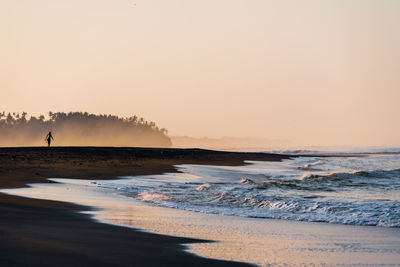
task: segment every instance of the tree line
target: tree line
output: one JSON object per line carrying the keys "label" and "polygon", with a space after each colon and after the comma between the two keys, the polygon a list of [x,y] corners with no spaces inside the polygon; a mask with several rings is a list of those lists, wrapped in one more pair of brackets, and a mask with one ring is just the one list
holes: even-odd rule
{"label": "tree line", "polygon": [[49,130],[53,133],[55,140],[54,145],[77,146],[130,146],[153,147],[171,147],[171,141],[165,128],[159,128],[154,122],[150,122],[138,116],[125,117],[103,114],[90,114],[87,112],[49,112],[47,120],[43,114],[37,117],[33,116],[28,117],[27,112],[17,113],[12,113],[0,112],[0,146],[29,146],[44,145],[44,139]]}

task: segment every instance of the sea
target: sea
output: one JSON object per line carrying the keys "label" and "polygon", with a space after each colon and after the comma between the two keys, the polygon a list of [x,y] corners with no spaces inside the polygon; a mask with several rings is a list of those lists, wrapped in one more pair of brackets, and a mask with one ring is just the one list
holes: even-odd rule
{"label": "sea", "polygon": [[267,153],[274,152],[293,156],[293,158],[277,162],[255,161],[247,161],[245,166],[176,165],[178,172],[144,176],[126,177],[116,180],[99,180],[91,181],[92,186],[106,188],[124,196],[150,205],[202,213],[255,218],[286,220],[383,227],[400,227],[400,148],[365,149],[336,151],[312,150],[285,150],[263,151]]}
{"label": "sea", "polygon": [[48,177],[53,183],[36,183],[23,188],[3,189],[0,192],[26,197],[70,202],[92,208],[80,211],[100,222],[127,227],[152,233],[214,241],[189,244],[183,246],[187,251],[203,257],[225,260],[246,262],[263,266],[400,266],[400,148],[388,148],[334,149],[311,149],[281,150],[261,149],[253,150],[294,156],[281,162],[248,161],[242,166],[176,165],[177,172],[155,175],[127,176],[112,180],[84,180]]}

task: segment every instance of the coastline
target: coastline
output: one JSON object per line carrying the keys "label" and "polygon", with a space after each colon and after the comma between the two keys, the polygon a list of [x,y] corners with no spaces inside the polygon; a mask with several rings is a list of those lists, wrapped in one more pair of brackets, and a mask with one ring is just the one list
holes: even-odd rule
{"label": "coastline", "polygon": [[[196,212],[173,208],[162,207],[144,202],[117,192],[110,188],[99,187],[91,180],[61,179],[54,178],[55,183],[47,183],[33,184],[31,188],[25,188],[2,190],[2,192],[20,196],[60,201],[92,207],[92,210],[82,212],[91,216],[94,220],[112,225],[129,227],[143,232],[200,240],[214,240],[218,242],[203,242],[185,243],[186,251],[202,257],[228,261],[246,262],[262,266],[377,266],[396,266],[400,259],[400,234],[396,228],[337,224],[256,218]],[[120,181],[143,179],[144,175],[134,177],[120,177]],[[158,175],[149,175],[147,179],[153,179]]]}
{"label": "coastline", "polygon": [[[198,266],[206,264],[208,266],[248,266],[246,264],[202,258],[184,251],[184,244],[205,241],[186,238],[181,238],[141,232],[130,228],[120,227],[96,222],[87,215],[78,212],[89,208],[62,202],[32,199],[0,194],[0,212],[2,216],[0,223],[0,261],[3,265],[34,266],[71,266],[106,265],[125,266],[136,264],[143,266],[166,266],[189,265]],[[278,161],[291,158],[290,156],[272,154],[256,153],[225,152],[197,149],[118,148],[109,147],[27,147],[23,148],[0,148],[0,189],[24,187],[31,183],[45,182],[48,177],[91,179],[114,179],[118,176],[156,174],[177,171],[174,166],[180,164],[205,164],[235,166],[244,165],[246,160]]]}

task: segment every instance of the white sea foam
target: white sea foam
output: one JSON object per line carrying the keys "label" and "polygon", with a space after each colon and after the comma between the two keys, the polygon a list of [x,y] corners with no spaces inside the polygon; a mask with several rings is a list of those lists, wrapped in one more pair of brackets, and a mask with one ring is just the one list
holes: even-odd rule
{"label": "white sea foam", "polygon": [[302,181],[315,178],[319,178],[320,176],[310,173],[306,173],[302,175],[297,179],[300,181]]}
{"label": "white sea foam", "polygon": [[166,200],[170,199],[170,197],[166,195],[158,193],[144,192],[140,193],[139,192],[138,196],[141,200],[149,202],[158,203],[162,200]]}
{"label": "white sea foam", "polygon": [[318,161],[307,163],[302,166],[296,167],[300,170],[311,170],[309,171],[318,170],[314,168],[314,166],[323,164],[325,163],[321,160],[318,160]]}
{"label": "white sea foam", "polygon": [[205,184],[203,184],[197,187],[196,188],[195,190],[199,191],[208,190],[211,186],[211,184],[207,183]]}
{"label": "white sea foam", "polygon": [[[369,225],[392,227],[400,227],[400,155],[373,155],[362,157],[342,157],[332,158],[302,157],[281,162],[251,162],[254,164],[237,167],[227,167],[184,165],[179,166],[181,173],[172,175],[135,177],[131,179],[124,179],[117,181],[97,181],[97,186],[117,189],[123,194],[154,205],[200,212],[251,217],[323,222],[346,224]],[[320,169],[307,171],[299,170],[296,166],[312,167],[317,165]],[[187,177],[197,177],[195,180]]]}
{"label": "white sea foam", "polygon": [[240,183],[253,183],[253,179],[252,181],[251,179],[246,177],[246,178],[241,179],[239,182]]}

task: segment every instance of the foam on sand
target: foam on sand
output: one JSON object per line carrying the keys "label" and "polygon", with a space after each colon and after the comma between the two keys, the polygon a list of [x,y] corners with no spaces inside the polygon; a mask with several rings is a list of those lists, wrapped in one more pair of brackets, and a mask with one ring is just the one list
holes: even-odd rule
{"label": "foam on sand", "polygon": [[[28,197],[67,201],[98,208],[88,213],[98,220],[103,222],[142,229],[147,231],[177,236],[190,237],[221,241],[209,243],[197,243],[189,246],[191,252],[205,257],[248,262],[264,266],[299,266],[362,265],[396,265],[400,260],[400,232],[394,228],[388,228],[317,223],[275,220],[197,213],[181,210],[150,206],[144,202],[135,200],[122,194],[116,194],[113,189],[98,187],[88,181],[57,179],[58,183],[36,184],[29,188],[2,190],[2,192],[15,194]],[[278,209],[290,208],[287,204],[270,203],[271,207]],[[142,196],[163,200],[163,196],[156,195],[149,193]],[[253,199],[248,199],[249,202],[257,202]]]}

